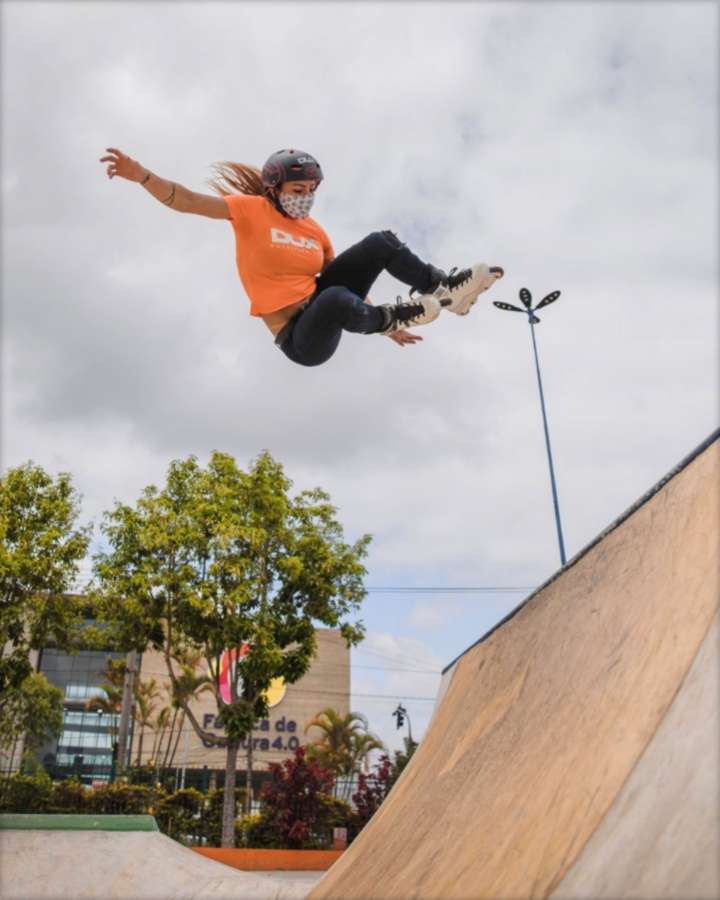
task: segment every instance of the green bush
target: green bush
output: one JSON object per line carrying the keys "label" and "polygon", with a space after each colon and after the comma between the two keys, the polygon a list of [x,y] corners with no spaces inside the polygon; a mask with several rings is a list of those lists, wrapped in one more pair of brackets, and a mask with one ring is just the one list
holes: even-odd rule
{"label": "green bush", "polygon": [[89,812],[91,801],[91,792],[78,779],[70,779],[53,783],[49,795],[46,811],[50,813],[69,813],[82,814]]}
{"label": "green bush", "polygon": [[20,767],[20,773],[26,776],[50,778],[44,766],[37,756],[36,752],[31,749],[26,749],[22,756]]}
{"label": "green bush", "polygon": [[[169,794],[158,788],[145,785],[117,782],[90,789],[74,778],[53,783],[43,770],[34,775],[16,774],[0,779],[0,813],[54,813],[129,815],[153,814],[161,832],[186,845],[220,846],[221,840],[224,791],[220,789],[204,794],[192,787]],[[253,816],[238,820],[236,827],[238,846],[267,847],[282,847],[281,839],[273,832],[266,816]],[[236,788],[236,808],[239,815],[245,800],[245,788]]]}
{"label": "green bush", "polygon": [[39,813],[46,812],[52,784],[48,776],[43,770],[34,775],[15,774],[3,779],[0,788],[0,812],[13,813]]}
{"label": "green bush", "polygon": [[164,793],[146,785],[135,785],[122,782],[116,782],[94,789],[90,796],[90,811],[97,814],[135,815],[142,814],[154,814],[156,805],[164,798]]}
{"label": "green bush", "polygon": [[245,816],[236,823],[236,846],[263,849],[281,849],[283,846],[281,838],[274,829],[268,815],[262,813]]}
{"label": "green bush", "polygon": [[143,766],[134,766],[127,769],[124,774],[127,779],[128,783],[135,784],[142,784],[152,786],[158,786],[157,773],[154,766],[147,765]]}
{"label": "green bush", "polygon": [[155,816],[158,826],[163,833],[184,844],[191,845],[198,843],[204,837],[203,814],[206,803],[205,795],[193,788],[187,788],[165,797],[160,800],[155,809]]}
{"label": "green bush", "polygon": [[315,844],[319,849],[331,848],[333,841],[333,829],[339,827],[350,828],[353,817],[353,810],[350,804],[333,796],[325,794],[318,794],[317,799],[319,807],[317,820],[313,827],[312,833]]}
{"label": "green bush", "polygon": [[[220,847],[222,835],[222,814],[224,798],[224,789],[220,788],[208,792],[201,822],[201,835],[207,847]],[[235,788],[236,808],[236,818],[244,806],[246,793],[244,788]]]}

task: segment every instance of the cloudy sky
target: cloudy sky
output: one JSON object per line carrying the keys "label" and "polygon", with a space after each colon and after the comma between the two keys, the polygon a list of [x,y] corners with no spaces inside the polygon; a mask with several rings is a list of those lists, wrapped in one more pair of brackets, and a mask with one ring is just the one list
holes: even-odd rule
{"label": "cloudy sky", "polygon": [[[353,656],[353,705],[392,746],[400,745],[390,712],[404,698],[417,736],[427,723],[441,668],[556,570],[559,561],[529,329],[523,317],[495,310],[492,298],[515,303],[523,285],[538,299],[556,288],[563,292],[537,329],[568,557],[572,556],[718,425],[717,6],[714,2],[403,3],[2,2],[2,468],[32,459],[53,472],[70,471],[83,498],[83,521],[98,521],[116,499],[132,503],[148,483],[162,483],[169,460],[195,453],[204,463],[214,448],[232,453],[244,467],[264,448],[281,461],[298,489],[320,484],[331,493],[349,539],[373,533],[364,615],[369,639]],[[446,269],[482,261],[505,266],[506,276],[465,318],[447,314],[421,331],[424,342],[404,349],[382,337],[347,335],[334,359],[316,370],[294,366],[275,347],[263,323],[248,316],[248,302],[236,275],[230,223],[176,214],[127,181],[107,179],[98,157],[117,146],[163,177],[205,192],[212,162],[230,159],[259,165],[278,147],[298,146],[318,156],[326,175],[313,212],[340,250],[378,228],[393,228],[418,254]],[[404,287],[384,274],[373,291],[374,302],[393,301]]]}

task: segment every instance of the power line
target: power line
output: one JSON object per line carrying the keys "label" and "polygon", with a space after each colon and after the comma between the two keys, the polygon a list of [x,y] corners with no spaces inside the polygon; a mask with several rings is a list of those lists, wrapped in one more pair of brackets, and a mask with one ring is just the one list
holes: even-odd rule
{"label": "power line", "polygon": [[[485,585],[459,586],[443,586],[439,585],[433,586],[422,585],[416,586],[373,586],[363,588],[368,593],[498,593],[510,593],[527,592],[533,590],[533,586],[489,586]],[[73,583],[79,586],[87,586],[92,580],[92,576],[82,576]]]}
{"label": "power line", "polygon": [[529,591],[534,588],[523,586],[410,586],[375,586],[364,588],[369,593],[472,593],[516,593]]}
{"label": "power line", "polygon": [[[369,693],[360,693],[352,691],[335,691],[327,689],[319,690],[315,690],[308,688],[298,688],[293,685],[287,685],[288,689],[294,694],[311,694],[330,695],[346,697],[358,697],[372,699],[403,699],[434,702],[436,697],[406,697],[406,695],[392,695]],[[144,674],[162,674],[158,672],[150,672],[144,673],[141,669],[140,678]]]}
{"label": "power line", "polygon": [[[440,672],[440,670],[424,668],[422,669],[410,668],[403,666],[399,667],[395,667],[383,665],[370,665],[351,662],[346,664],[340,663],[318,664],[318,667],[323,666],[357,669],[409,672],[421,672],[434,674]],[[405,661],[397,659],[393,659],[390,661],[403,663]]]}
{"label": "power line", "polygon": [[397,654],[394,656],[379,651],[361,647],[354,648],[354,652],[374,656],[383,659],[387,659],[393,662],[397,662],[404,663],[408,665],[422,665],[424,661],[403,653]]}
{"label": "power line", "polygon": [[[347,663],[318,663],[316,668],[350,669],[351,671],[355,669],[402,672],[437,675],[441,674],[441,669],[415,668],[411,666],[422,665],[423,661],[417,658],[401,655],[392,657],[379,651],[355,647],[352,652],[365,654],[388,660],[392,662],[407,663],[405,667],[395,667],[383,665],[374,666],[351,662]],[[152,670],[143,668],[141,673],[145,674],[168,675],[167,671]]]}
{"label": "power line", "polygon": [[[323,663],[319,665],[324,668],[342,668],[405,672],[425,674],[440,674],[441,669],[430,669],[425,666],[425,660],[402,653],[393,655],[369,648],[359,646],[351,648],[353,653],[369,655],[380,659],[402,664],[403,668],[383,665],[374,666],[351,662],[346,664],[342,663]],[[143,674],[151,674],[166,675],[169,673],[149,670],[143,668]],[[111,653],[116,651],[106,650],[97,652]],[[422,668],[415,668],[415,666],[422,666]]]}
{"label": "power line", "polygon": [[437,669],[419,668],[411,668],[415,666],[424,666],[425,661],[417,657],[413,657],[407,654],[400,653],[393,656],[380,651],[362,647],[351,648],[355,654],[364,654],[388,660],[391,662],[400,663],[409,668],[395,668],[388,666],[370,666],[352,662],[347,664],[343,664],[323,663],[322,666],[328,666],[355,669],[374,669],[386,671],[403,671],[430,674],[440,674],[441,670]]}

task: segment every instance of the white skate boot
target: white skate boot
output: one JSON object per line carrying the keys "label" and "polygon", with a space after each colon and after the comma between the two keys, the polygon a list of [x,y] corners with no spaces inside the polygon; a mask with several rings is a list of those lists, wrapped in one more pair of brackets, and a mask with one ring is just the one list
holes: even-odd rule
{"label": "white skate boot", "polygon": [[486,264],[474,264],[471,268],[459,270],[452,269],[444,283],[438,286],[432,295],[438,299],[443,307],[449,311],[459,315],[467,315],[481,293],[487,290],[499,279],[504,276],[504,270],[500,267],[490,267]]}

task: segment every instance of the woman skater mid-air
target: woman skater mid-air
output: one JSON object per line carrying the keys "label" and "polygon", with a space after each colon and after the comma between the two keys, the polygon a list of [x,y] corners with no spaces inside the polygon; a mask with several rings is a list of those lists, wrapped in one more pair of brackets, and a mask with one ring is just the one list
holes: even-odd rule
{"label": "woman skater mid-air", "polygon": [[[420,259],[390,231],[373,232],[335,257],[330,239],[320,225],[309,216],[317,189],[324,177],[320,165],[310,154],[296,149],[281,150],[271,155],[261,170],[233,162],[217,163],[211,186],[220,196],[198,193],[156,175],[116,148],[109,148],[100,161],[107,164],[108,178],[117,176],[139,184],[154,197],[175,211],[231,221],[235,236],[237,270],[250,302],[250,314],[262,318],[287,358],[303,366],[317,366],[331,359],[344,332],[386,335],[402,346],[423,339],[406,329],[434,321],[444,309],[465,316],[480,294],[504,274],[502,268],[478,264],[448,273]],[[409,300],[394,304],[370,305],[368,291],[383,270],[411,288]]]}

